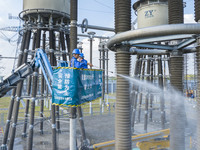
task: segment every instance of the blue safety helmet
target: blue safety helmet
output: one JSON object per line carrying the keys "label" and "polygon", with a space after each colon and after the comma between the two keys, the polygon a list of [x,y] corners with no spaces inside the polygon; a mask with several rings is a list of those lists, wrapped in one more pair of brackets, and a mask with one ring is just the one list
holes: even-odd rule
{"label": "blue safety helmet", "polygon": [[74,49],[72,54],[79,54],[80,56],[80,52],[79,49]]}
{"label": "blue safety helmet", "polygon": [[84,54],[82,53],[80,53],[80,57],[83,58],[84,58]]}

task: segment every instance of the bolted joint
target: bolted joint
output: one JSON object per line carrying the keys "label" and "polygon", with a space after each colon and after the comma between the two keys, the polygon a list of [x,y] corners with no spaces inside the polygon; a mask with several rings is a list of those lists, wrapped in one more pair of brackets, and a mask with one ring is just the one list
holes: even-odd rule
{"label": "bolted joint", "polygon": [[56,124],[52,124],[52,129],[55,129],[56,128]]}
{"label": "bolted joint", "polygon": [[21,99],[22,98],[18,97],[17,96],[16,101],[20,101]]}
{"label": "bolted joint", "polygon": [[7,145],[6,144],[2,144],[0,148],[0,150],[7,150]]}
{"label": "bolted joint", "polygon": [[16,123],[13,123],[12,126],[12,128],[16,128]]}
{"label": "bolted joint", "polygon": [[71,20],[70,25],[72,27],[76,27],[77,25],[77,21],[75,20]]}
{"label": "bolted joint", "polygon": [[30,99],[32,100],[30,101],[35,102],[36,100],[36,98],[34,97]]}
{"label": "bolted joint", "polygon": [[33,130],[34,126],[33,125],[29,125],[29,130]]}
{"label": "bolted joint", "polygon": [[179,50],[173,50],[171,54],[172,58],[174,56],[182,56],[183,54],[183,52]]}

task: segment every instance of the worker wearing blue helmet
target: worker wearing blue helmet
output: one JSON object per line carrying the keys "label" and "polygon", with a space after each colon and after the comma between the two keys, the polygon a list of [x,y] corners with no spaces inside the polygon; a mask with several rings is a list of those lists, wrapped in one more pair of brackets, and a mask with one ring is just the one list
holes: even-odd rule
{"label": "worker wearing blue helmet", "polygon": [[74,68],[80,68],[80,62],[78,60],[80,53],[79,49],[74,49],[72,55],[73,53],[73,56],[71,60],[71,65],[70,66]]}
{"label": "worker wearing blue helmet", "polygon": [[88,61],[84,59],[84,54],[82,52],[79,57],[80,64],[80,68],[87,69],[88,69],[88,65],[92,67],[93,65],[92,64],[87,62]]}
{"label": "worker wearing blue helmet", "polygon": [[80,64],[80,68],[88,69],[86,68],[88,68],[87,65],[87,60],[84,59],[84,54],[82,52],[79,57],[81,58],[79,58]]}

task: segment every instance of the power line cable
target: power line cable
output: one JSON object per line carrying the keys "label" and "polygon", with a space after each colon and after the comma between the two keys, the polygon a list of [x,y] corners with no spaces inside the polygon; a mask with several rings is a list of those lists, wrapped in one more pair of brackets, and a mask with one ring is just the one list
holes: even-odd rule
{"label": "power line cable", "polygon": [[107,13],[112,13],[113,15],[113,12],[108,12],[96,10],[87,9],[83,8],[79,8],[79,9],[87,11],[94,12]]}
{"label": "power line cable", "polygon": [[95,2],[103,6],[108,8],[113,9],[113,8],[107,5],[105,5],[105,4],[100,2],[96,0],[94,0]]}

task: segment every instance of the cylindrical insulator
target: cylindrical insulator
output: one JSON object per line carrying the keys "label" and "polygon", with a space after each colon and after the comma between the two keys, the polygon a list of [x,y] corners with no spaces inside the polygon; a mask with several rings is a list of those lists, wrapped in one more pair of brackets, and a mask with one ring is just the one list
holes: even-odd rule
{"label": "cylindrical insulator", "polygon": [[177,90],[181,92],[183,91],[183,87],[182,83],[183,84],[182,80],[183,74],[183,57],[181,56],[172,56],[170,59],[170,75],[171,73],[170,79],[171,85]]}
{"label": "cylindrical insulator", "polygon": [[125,0],[123,1],[119,0],[115,0],[115,33],[117,33],[127,31],[131,29],[131,0]]}
{"label": "cylindrical insulator", "polygon": [[[121,76],[117,76],[117,82],[116,109],[115,128],[115,141],[116,141],[115,145],[115,149],[118,150],[130,150],[131,148],[131,121],[130,117],[131,113],[130,108],[131,110],[130,102],[129,83],[129,82],[122,77]],[[116,64],[117,74],[120,75],[125,75],[129,76],[130,66],[130,55],[128,52],[122,51],[116,53]]]}
{"label": "cylindrical insulator", "polygon": [[77,0],[71,0],[70,3],[70,20],[77,20],[77,16],[78,12],[77,10],[78,2]]}
{"label": "cylindrical insulator", "polygon": [[73,49],[77,48],[77,25],[76,27],[77,21],[77,14],[78,10],[77,9],[78,5],[78,1],[76,0],[71,0],[70,13],[71,16],[70,17],[71,22],[70,33],[70,60],[72,57],[72,53]]}
{"label": "cylindrical insulator", "polygon": [[[197,45],[196,59],[197,63],[196,61],[197,65],[197,79],[200,80],[200,38],[199,40],[198,38],[197,43],[198,47]],[[200,140],[200,117],[196,117],[198,118],[197,121],[197,147],[195,148],[200,149],[200,142],[199,144]],[[199,114],[200,112],[200,82],[198,82],[198,86],[196,87],[198,87],[197,92],[197,114]]]}
{"label": "cylindrical insulator", "polygon": [[168,6],[169,20],[169,24],[176,24],[183,23],[184,21],[184,16],[183,18],[184,13],[183,4],[183,0],[168,0]]}
{"label": "cylindrical insulator", "polygon": [[[172,99],[171,97],[170,108],[170,149],[179,150],[185,150],[185,116],[184,103],[184,99],[176,93],[175,92]],[[178,92],[182,93],[183,89],[183,57],[181,56],[172,56],[170,59],[170,78],[171,84]]]}
{"label": "cylindrical insulator", "polygon": [[193,1],[195,2],[194,7],[195,5],[195,20],[197,23],[200,19],[200,1],[198,0]]}

